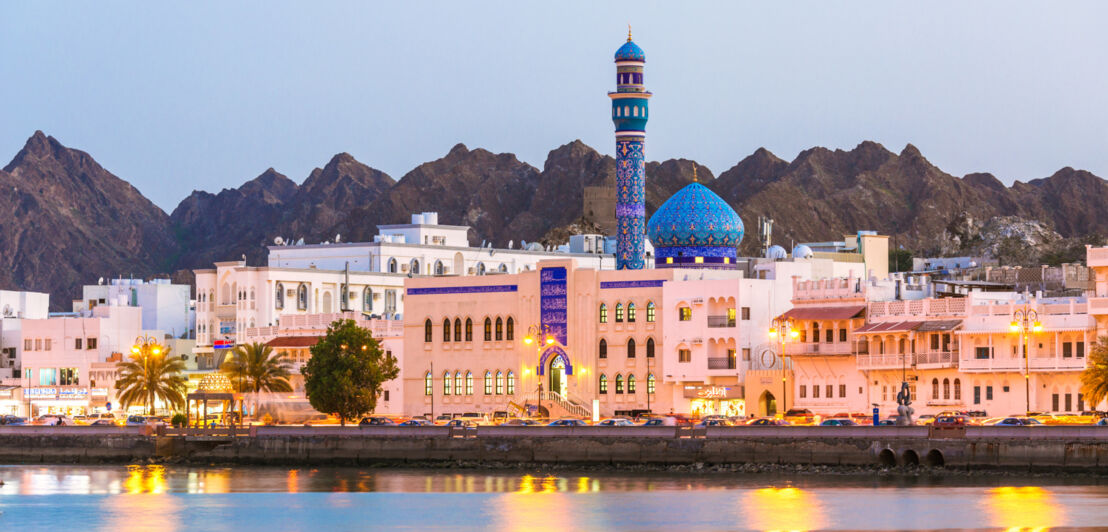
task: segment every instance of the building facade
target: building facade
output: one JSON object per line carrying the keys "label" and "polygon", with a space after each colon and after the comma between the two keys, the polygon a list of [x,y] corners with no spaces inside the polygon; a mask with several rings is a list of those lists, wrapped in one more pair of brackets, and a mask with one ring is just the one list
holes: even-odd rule
{"label": "building facade", "polygon": [[644,89],[644,79],[645,54],[641,48],[633,42],[629,30],[627,42],[618,49],[615,55],[617,75],[617,91],[608,93],[612,103],[612,117],[616,132],[616,189],[617,269],[644,269],[645,209],[645,129],[648,118],[648,102],[652,94]]}

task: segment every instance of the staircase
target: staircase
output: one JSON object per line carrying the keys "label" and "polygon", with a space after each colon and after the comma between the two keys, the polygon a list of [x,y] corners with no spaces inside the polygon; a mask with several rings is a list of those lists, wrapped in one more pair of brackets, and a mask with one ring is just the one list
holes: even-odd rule
{"label": "staircase", "polygon": [[546,391],[540,393],[536,391],[528,394],[527,398],[528,402],[540,403],[548,411],[550,418],[567,417],[590,418],[592,414],[591,409],[556,392]]}

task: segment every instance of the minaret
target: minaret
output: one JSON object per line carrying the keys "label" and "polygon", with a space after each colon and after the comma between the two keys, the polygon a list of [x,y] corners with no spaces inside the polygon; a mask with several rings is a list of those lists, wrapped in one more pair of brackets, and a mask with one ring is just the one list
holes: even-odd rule
{"label": "minaret", "polygon": [[643,50],[631,40],[630,26],[627,41],[615,53],[617,76],[617,91],[608,93],[612,103],[612,117],[616,131],[617,194],[616,199],[617,237],[616,269],[644,269],[645,211],[645,163],[644,156],[645,130],[648,114],[648,99],[653,95],[645,90],[643,83],[645,56]]}

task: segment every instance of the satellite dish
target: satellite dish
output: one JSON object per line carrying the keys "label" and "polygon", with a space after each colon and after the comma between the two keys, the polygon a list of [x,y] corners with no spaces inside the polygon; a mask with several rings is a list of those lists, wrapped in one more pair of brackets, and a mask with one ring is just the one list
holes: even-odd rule
{"label": "satellite dish", "polygon": [[486,247],[486,240],[482,240],[482,242],[480,246],[482,248]]}
{"label": "satellite dish", "polygon": [[336,243],[342,242],[341,241],[341,234],[336,234],[334,241]]}
{"label": "satellite dish", "polygon": [[13,310],[10,304],[6,304],[3,309],[3,315],[6,316],[12,316],[13,314]]}
{"label": "satellite dish", "polygon": [[305,241],[304,242],[304,238],[301,238],[296,241],[296,245],[304,245]]}
{"label": "satellite dish", "polygon": [[99,277],[98,281],[98,285],[103,285],[105,280],[104,279],[103,277]]}
{"label": "satellite dish", "polygon": [[521,249],[527,250],[527,244],[526,240],[521,240]]}
{"label": "satellite dish", "polygon": [[512,249],[513,248],[514,240],[510,240],[507,247],[508,249]]}
{"label": "satellite dish", "polygon": [[274,245],[280,246],[284,244],[285,242],[283,238],[284,237],[278,236],[276,237],[275,237],[273,241]]}

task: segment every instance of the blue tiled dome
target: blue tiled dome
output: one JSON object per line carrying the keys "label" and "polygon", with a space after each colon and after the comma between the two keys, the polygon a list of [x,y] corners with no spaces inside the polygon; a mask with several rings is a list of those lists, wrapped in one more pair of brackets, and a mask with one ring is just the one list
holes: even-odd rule
{"label": "blue tiled dome", "polygon": [[648,223],[647,234],[655,247],[737,247],[741,241],[744,233],[743,222],[737,213],[722,199],[708,188],[698,183],[691,183],[672,196],[653,214]]}
{"label": "blue tiled dome", "polygon": [[641,61],[645,62],[645,53],[639,46],[629,39],[629,40],[618,49],[615,54],[615,61]]}

